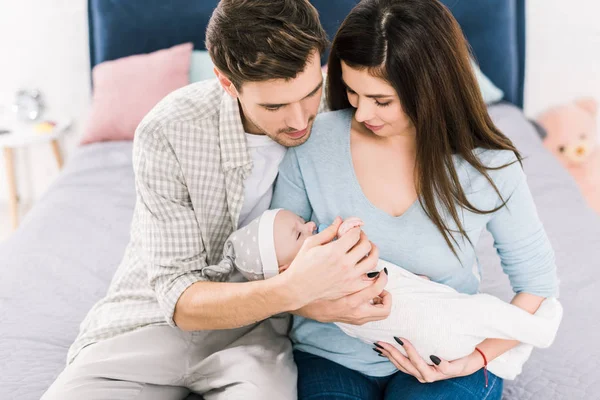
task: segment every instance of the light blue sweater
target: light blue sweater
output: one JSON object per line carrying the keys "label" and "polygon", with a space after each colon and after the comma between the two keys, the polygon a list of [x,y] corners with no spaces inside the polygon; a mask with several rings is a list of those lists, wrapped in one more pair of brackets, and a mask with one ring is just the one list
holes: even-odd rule
{"label": "light blue sweater", "polygon": [[[304,145],[289,149],[280,167],[271,207],[287,209],[317,224],[330,224],[336,216],[346,217],[357,216],[364,221],[364,233],[380,248],[380,258],[402,267],[414,273],[428,276],[434,281],[448,285],[463,293],[473,294],[478,292],[479,282],[475,272],[481,274],[474,249],[468,241],[456,234],[460,246],[457,250],[460,260],[455,257],[441,234],[417,201],[402,216],[394,217],[375,207],[364,195],[354,172],[350,150],[350,127],[353,114],[351,110],[343,110],[319,115],[314,124],[311,137]],[[463,226],[475,246],[483,229],[487,229],[492,235],[505,272],[509,276],[512,287],[516,293],[525,292],[544,297],[557,295],[557,280],[554,254],[538,216],[521,165],[517,162],[505,168],[488,173],[507,202],[507,206],[492,214],[480,215],[461,209]],[[371,376],[385,376],[395,372],[395,366],[372,351],[372,347],[346,335],[333,324],[325,324],[295,316],[291,335],[296,349],[315,354]],[[489,210],[501,205],[501,201],[487,180],[460,157],[455,157],[454,161],[464,190],[471,203],[478,209]],[[504,165],[517,159],[513,152],[476,149],[476,153],[483,164],[491,167]],[[446,216],[446,221],[451,228],[455,225],[451,217]]]}

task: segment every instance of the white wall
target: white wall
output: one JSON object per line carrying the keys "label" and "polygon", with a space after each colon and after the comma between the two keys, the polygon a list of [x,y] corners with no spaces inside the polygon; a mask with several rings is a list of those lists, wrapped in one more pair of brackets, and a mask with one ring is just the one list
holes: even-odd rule
{"label": "white wall", "polygon": [[[48,108],[48,116],[66,116],[74,119],[76,123],[73,130],[62,143],[65,154],[76,145],[89,103],[90,93],[90,84],[86,0],[0,0],[0,109],[11,103],[15,92],[20,88],[38,88],[43,92]],[[49,145],[43,145],[29,150],[20,148],[17,154],[17,178],[20,195],[25,202],[39,197],[58,174],[58,170]],[[7,199],[7,191],[3,156],[0,151],[0,207],[4,207]]]}
{"label": "white wall", "polygon": [[[44,93],[52,112],[67,114],[77,120],[76,129],[63,144],[67,152],[75,146],[81,134],[81,130],[88,107],[90,94],[86,0],[0,0],[0,105],[6,102],[19,87],[37,87]],[[532,116],[547,107],[583,95],[592,95],[600,100],[600,25],[596,22],[600,11],[600,2],[593,0],[528,0],[528,62],[526,92],[526,112]],[[57,174],[49,147],[43,146],[29,151],[19,151],[18,178],[22,196],[25,200],[38,198]],[[6,199],[6,190],[4,164],[0,153],[0,208]]]}
{"label": "white wall", "polygon": [[533,117],[548,107],[572,100],[576,97],[590,95],[600,101],[600,25],[597,20],[600,13],[600,2],[596,0],[528,0],[528,49],[525,100],[525,112]]}

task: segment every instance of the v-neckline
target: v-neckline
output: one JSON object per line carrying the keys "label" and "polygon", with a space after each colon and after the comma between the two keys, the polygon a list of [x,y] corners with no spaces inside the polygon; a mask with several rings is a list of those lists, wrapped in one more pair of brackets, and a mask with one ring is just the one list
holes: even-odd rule
{"label": "v-neckline", "polygon": [[374,211],[388,218],[399,220],[406,218],[416,209],[419,202],[418,196],[403,213],[397,216],[391,214],[381,209],[372,203],[366,195],[363,190],[358,179],[352,157],[351,141],[353,114],[353,112],[348,112],[348,117],[346,133],[344,139],[345,141],[344,146],[346,158],[349,167],[350,175],[350,180],[355,190],[359,193],[359,197],[365,205]]}

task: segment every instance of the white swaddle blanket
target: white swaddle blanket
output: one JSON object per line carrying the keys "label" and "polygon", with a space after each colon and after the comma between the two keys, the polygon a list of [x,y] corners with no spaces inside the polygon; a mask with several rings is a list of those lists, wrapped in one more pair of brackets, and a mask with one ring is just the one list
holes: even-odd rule
{"label": "white swaddle blanket", "polygon": [[411,342],[425,361],[432,365],[429,355],[435,355],[443,359],[451,361],[471,354],[479,343],[488,338],[510,339],[520,341],[519,345],[488,363],[488,370],[501,378],[511,380],[521,373],[524,364],[531,354],[533,347],[544,348],[549,347],[554,340],[562,317],[562,307],[556,298],[549,298],[545,300],[534,315],[488,294],[469,295],[460,293],[448,286],[429,281],[388,262],[380,260],[377,270],[387,267],[389,274],[386,290],[392,294],[392,308],[389,317],[385,320],[367,323],[361,326],[340,323],[336,323],[345,333],[370,344],[378,341],[382,341],[392,344],[406,356],[404,349],[394,341],[393,336],[405,338]]}

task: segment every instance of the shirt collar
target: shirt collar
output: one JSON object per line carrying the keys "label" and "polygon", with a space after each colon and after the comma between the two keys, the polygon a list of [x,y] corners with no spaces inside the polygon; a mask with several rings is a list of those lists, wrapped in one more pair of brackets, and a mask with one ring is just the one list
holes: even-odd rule
{"label": "shirt collar", "polygon": [[243,167],[247,170],[251,170],[252,166],[252,161],[248,151],[243,124],[237,99],[235,99],[223,90],[223,94],[220,106],[219,127],[219,133],[222,165],[224,171]]}

